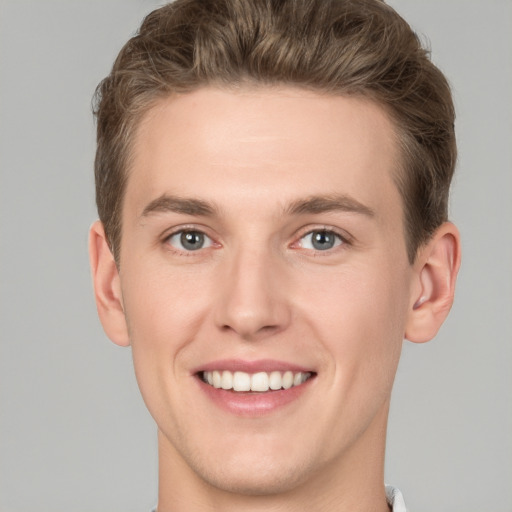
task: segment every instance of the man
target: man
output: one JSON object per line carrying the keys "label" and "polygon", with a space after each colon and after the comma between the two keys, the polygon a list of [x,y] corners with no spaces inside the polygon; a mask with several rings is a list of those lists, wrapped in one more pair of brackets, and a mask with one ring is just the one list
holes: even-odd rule
{"label": "man", "polygon": [[98,145],[96,161],[97,202],[100,219],[90,230],[90,253],[98,312],[106,333],[116,344],[132,346],[135,373],[144,399],[159,428],[159,512],[273,510],[370,511],[405,510],[400,492],[383,484],[385,437],[391,390],[403,339],[421,343],[433,338],[450,310],[461,255],[458,230],[447,219],[448,192],[456,157],[453,104],[447,82],[430,61],[406,22],[381,1],[313,0],[179,0],[150,14],[121,52],[110,75],[99,85],[97,99]]}

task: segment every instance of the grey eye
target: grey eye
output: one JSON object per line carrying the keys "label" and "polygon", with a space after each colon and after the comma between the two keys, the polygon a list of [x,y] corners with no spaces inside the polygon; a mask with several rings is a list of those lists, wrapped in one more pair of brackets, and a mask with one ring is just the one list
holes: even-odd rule
{"label": "grey eye", "polygon": [[328,250],[340,245],[343,242],[340,236],[335,233],[335,232],[327,230],[316,230],[308,233],[302,238],[300,244],[302,248],[315,250],[319,251],[323,251]]}
{"label": "grey eye", "polygon": [[202,232],[191,230],[184,230],[176,233],[169,237],[168,242],[171,246],[183,251],[195,251],[212,246],[212,240]]}

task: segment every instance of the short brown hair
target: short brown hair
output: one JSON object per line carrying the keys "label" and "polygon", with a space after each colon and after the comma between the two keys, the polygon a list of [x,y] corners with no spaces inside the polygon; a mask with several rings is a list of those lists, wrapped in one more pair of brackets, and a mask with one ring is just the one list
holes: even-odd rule
{"label": "short brown hair", "polygon": [[97,120],[97,150],[95,164],[96,196],[99,215],[118,265],[121,234],[121,212],[130,159],[130,145],[139,120],[159,99],[175,93],[189,92],[207,85],[230,87],[251,83],[266,85],[292,85],[331,94],[359,95],[373,100],[386,109],[394,123],[402,155],[395,178],[404,203],[404,227],[409,260],[413,262],[419,246],[430,238],[437,227],[447,219],[448,195],[456,159],[453,104],[447,80],[434,64],[409,25],[390,7],[380,0],[178,0],[148,14],[136,35],[129,40],[118,55],[111,72],[98,86],[95,97],[95,112]]}

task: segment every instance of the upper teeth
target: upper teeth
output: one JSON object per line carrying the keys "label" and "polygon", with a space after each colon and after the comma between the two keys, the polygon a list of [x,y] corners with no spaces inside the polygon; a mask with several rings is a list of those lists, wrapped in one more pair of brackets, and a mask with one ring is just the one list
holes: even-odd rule
{"label": "upper teeth", "polygon": [[312,374],[308,372],[297,372],[287,371],[282,373],[278,371],[268,372],[260,372],[252,374],[240,371],[232,372],[226,370],[224,371],[205,371],[202,376],[204,381],[216,388],[221,388],[227,390],[233,389],[235,391],[248,391],[265,392],[269,390],[274,390],[287,389],[304,383]]}

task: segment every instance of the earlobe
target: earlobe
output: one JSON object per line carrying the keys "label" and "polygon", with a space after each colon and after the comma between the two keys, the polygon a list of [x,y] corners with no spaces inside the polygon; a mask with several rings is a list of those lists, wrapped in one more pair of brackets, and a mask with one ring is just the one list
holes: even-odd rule
{"label": "earlobe", "polygon": [[124,311],[121,290],[119,273],[115,261],[108,244],[102,223],[97,220],[91,227],[89,233],[89,254],[97,309],[100,320],[107,335],[113,342],[121,346],[126,346],[130,344]]}
{"label": "earlobe", "polygon": [[413,342],[420,343],[431,340],[437,333],[448,314],[453,303],[456,279],[460,264],[460,236],[456,227],[451,222],[446,222],[439,227],[430,241],[419,251],[415,265],[415,275],[411,297],[411,302],[407,319],[405,334],[405,338]]}

